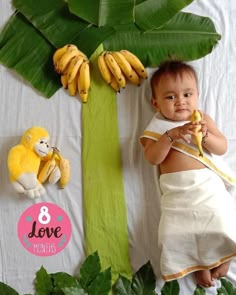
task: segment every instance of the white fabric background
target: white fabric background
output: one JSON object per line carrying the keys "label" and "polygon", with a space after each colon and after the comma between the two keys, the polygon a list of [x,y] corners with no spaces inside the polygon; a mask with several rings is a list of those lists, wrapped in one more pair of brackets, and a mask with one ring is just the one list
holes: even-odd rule
{"label": "white fabric background", "polygon": [[[33,281],[37,270],[43,265],[49,273],[63,271],[74,274],[85,257],[84,251],[81,170],[81,102],[61,89],[49,100],[44,98],[13,72],[0,65],[0,163],[0,280],[15,288],[20,294],[33,292]],[[139,87],[128,85],[117,97],[119,119],[120,141],[122,155],[123,175],[128,215],[128,224],[130,247],[130,253],[133,270],[136,271],[150,259],[157,276],[159,276],[158,265],[157,234],[159,215],[159,191],[157,186],[155,169],[144,160],[138,138],[154,113],[150,105],[150,96],[149,79]],[[236,50],[235,46],[236,26],[236,2],[232,0],[214,0],[210,1],[196,0],[184,10],[204,16],[209,16],[213,21],[218,32],[222,35],[222,39],[217,47],[207,56],[191,63],[195,66],[199,76],[200,100],[199,107],[205,111],[214,118],[218,126],[228,138],[229,148],[225,158],[230,165],[232,169],[236,171],[236,155],[235,151],[236,139],[236,95],[235,91],[236,69]],[[39,125],[46,128],[50,132],[52,144],[58,146],[64,155],[71,160],[72,178],[69,186],[64,190],[59,190],[54,186],[46,185],[47,195],[40,199],[35,201],[17,196],[8,181],[7,160],[8,149],[19,142],[21,136],[25,130],[34,125]],[[52,202],[63,208],[70,216],[72,223],[72,237],[67,247],[57,255],[45,258],[29,254],[21,245],[17,236],[17,222],[23,211],[34,203],[43,201]],[[0,28],[5,24],[13,12],[10,0],[0,0]],[[192,295],[195,287],[191,274],[183,279],[179,280],[182,295]],[[229,278],[235,283],[235,277],[236,266],[234,261],[229,273]],[[216,294],[216,288],[210,288],[206,294]],[[158,279],[157,290],[163,285]],[[150,74],[154,69],[148,69]]]}

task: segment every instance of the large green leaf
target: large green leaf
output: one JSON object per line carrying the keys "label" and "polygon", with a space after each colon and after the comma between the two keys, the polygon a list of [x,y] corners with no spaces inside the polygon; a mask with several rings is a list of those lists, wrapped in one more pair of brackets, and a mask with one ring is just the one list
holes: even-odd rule
{"label": "large green leaf", "polygon": [[104,49],[117,50],[125,48],[133,52],[143,61],[144,65],[153,67],[158,65],[163,60],[171,56],[185,60],[193,60],[204,56],[211,52],[214,47],[220,39],[220,35],[215,30],[214,25],[210,19],[206,17],[202,17],[194,14],[180,12],[165,25],[158,29],[141,33],[135,26],[131,27],[130,25],[117,28],[116,34],[104,41]]}
{"label": "large green leaf", "polygon": [[79,17],[89,22],[98,26],[107,26],[105,25],[111,26],[114,24],[126,24],[134,22],[134,10],[135,0],[121,0],[117,1],[111,0],[86,0],[88,1],[80,0],[68,0],[68,4],[70,8],[70,11]]}
{"label": "large green leaf", "polygon": [[[37,4],[37,9],[35,9],[35,0],[14,0],[13,2],[15,7],[44,35],[46,39],[50,41],[56,48],[63,46],[65,44],[72,43],[76,45],[86,54],[90,56],[103,41],[105,39],[114,33],[114,29],[110,27],[99,27],[93,26],[89,23],[75,16],[69,12],[67,4],[62,0],[41,0]],[[51,4],[47,5],[48,1]]]}
{"label": "large green leaf", "polygon": [[171,19],[177,13],[192,2],[194,1],[192,0],[164,0],[160,1],[154,0],[148,0],[141,3],[135,7],[135,22],[139,28],[140,28],[144,31],[158,28]]}
{"label": "large green leaf", "polygon": [[26,80],[47,97],[51,97],[61,86],[58,78],[54,72],[51,57],[54,51],[54,47],[30,24],[22,14],[16,12],[10,19],[0,35],[0,62],[6,66],[14,70],[18,73]]}

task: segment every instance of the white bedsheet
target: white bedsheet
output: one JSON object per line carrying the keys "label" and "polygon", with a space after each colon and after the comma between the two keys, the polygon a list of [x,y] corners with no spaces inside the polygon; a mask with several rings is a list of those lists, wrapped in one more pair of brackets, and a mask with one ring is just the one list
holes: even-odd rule
{"label": "white bedsheet", "polygon": [[[43,265],[49,273],[63,271],[74,274],[85,257],[84,248],[81,172],[81,103],[62,89],[49,100],[42,97],[13,72],[0,65],[0,98],[1,102],[0,113],[0,242],[0,280],[15,288],[20,294],[33,292],[33,281],[37,270]],[[57,189],[53,186],[47,185],[47,195],[40,201],[53,202],[63,208],[70,213],[73,230],[72,237],[66,249],[54,256],[42,257],[31,255],[21,245],[17,236],[17,221],[24,210],[32,204],[32,200],[17,197],[8,181],[7,160],[7,155],[9,148],[18,143],[23,131],[34,125],[39,125],[45,127],[51,135],[53,144],[61,148],[64,155],[71,159],[72,176],[70,185],[63,191]],[[146,80],[140,88],[128,85],[117,97],[119,117],[120,142],[122,154],[123,175],[128,216],[128,224],[131,259],[133,270],[136,271],[150,259],[155,272],[159,276],[158,264],[157,231],[159,216],[159,202],[158,198],[159,190],[157,185],[155,169],[144,160],[138,139],[153,114],[153,110],[150,104],[150,95],[149,80]],[[202,0],[196,0],[184,10],[204,16],[208,16],[213,20],[217,31],[223,36],[218,47],[209,55],[192,63],[196,68],[199,75],[200,97],[200,108],[204,110],[215,119],[218,126],[227,136],[229,147],[225,159],[236,173],[236,94],[235,90],[236,72],[236,2],[232,0],[225,1],[219,0],[206,1]],[[13,11],[9,0],[0,1],[0,28],[8,20]],[[195,288],[192,275],[179,280],[181,290],[180,295],[192,295]],[[228,276],[232,282],[236,282],[236,263],[233,262]],[[207,289],[207,294],[216,294],[216,288]],[[162,286],[162,282],[157,280],[157,291]],[[148,69],[150,74],[154,69]]]}

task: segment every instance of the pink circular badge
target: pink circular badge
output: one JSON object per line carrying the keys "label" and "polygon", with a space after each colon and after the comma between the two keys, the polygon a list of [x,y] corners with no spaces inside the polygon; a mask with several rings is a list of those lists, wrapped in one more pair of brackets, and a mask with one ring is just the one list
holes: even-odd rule
{"label": "pink circular badge", "polygon": [[24,211],[19,220],[18,225],[18,236],[20,241],[24,248],[34,255],[41,256],[51,256],[56,254],[63,250],[69,242],[71,235],[71,223],[69,218],[65,211],[56,205],[51,203],[42,202],[42,203],[35,204],[30,207]]}

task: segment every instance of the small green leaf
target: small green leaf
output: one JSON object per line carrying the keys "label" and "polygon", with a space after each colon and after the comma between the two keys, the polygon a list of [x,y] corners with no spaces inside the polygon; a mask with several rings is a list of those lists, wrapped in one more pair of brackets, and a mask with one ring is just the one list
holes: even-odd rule
{"label": "small green leaf", "polygon": [[221,283],[221,287],[217,289],[218,295],[224,294],[227,295],[236,295],[236,289],[231,282],[223,278],[220,279]]}
{"label": "small green leaf", "polygon": [[205,289],[199,286],[195,289],[195,290],[193,295],[205,295],[206,293]]}
{"label": "small green leaf", "polygon": [[83,288],[78,286],[79,287],[68,287],[62,288],[62,289],[64,293],[64,295],[85,295],[87,294],[84,290]]}
{"label": "small green leaf", "polygon": [[50,276],[47,272],[43,266],[42,266],[39,271],[36,272],[35,286],[36,294],[37,295],[51,295],[51,294],[53,290],[53,284]]}
{"label": "small green leaf", "polygon": [[131,292],[131,281],[126,278],[126,277],[119,275],[119,276],[115,284],[113,289],[115,294],[118,295],[129,295],[133,294]]}
{"label": "small green leaf", "polygon": [[180,291],[179,285],[177,280],[172,280],[174,281],[166,282],[164,285],[161,290],[161,295],[178,295]]}
{"label": "small green leaf", "polygon": [[101,269],[100,259],[98,255],[98,252],[97,251],[88,256],[80,268],[79,281],[82,287],[86,289],[90,284],[98,275],[100,273]]}
{"label": "small green leaf", "polygon": [[19,295],[19,293],[9,286],[7,284],[0,282],[0,294],[9,295]]}
{"label": "small green leaf", "polygon": [[131,286],[133,293],[137,295],[140,294],[150,295],[155,294],[156,280],[155,275],[154,273],[150,262],[148,262],[140,268],[134,275],[132,280],[132,284]]}
{"label": "small green leaf", "polygon": [[53,286],[59,289],[60,289],[64,287],[70,287],[75,286],[73,287],[78,287],[80,286],[78,280],[74,277],[66,273],[62,272],[56,272],[58,273],[50,274],[50,275],[53,281]]}
{"label": "small green leaf", "polygon": [[104,271],[98,274],[98,275],[92,282],[88,289],[89,291],[89,295],[108,295],[111,290],[112,283],[111,272],[111,268],[109,268]]}

